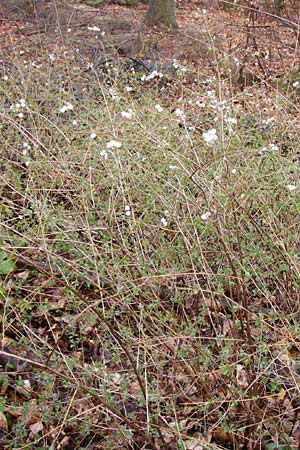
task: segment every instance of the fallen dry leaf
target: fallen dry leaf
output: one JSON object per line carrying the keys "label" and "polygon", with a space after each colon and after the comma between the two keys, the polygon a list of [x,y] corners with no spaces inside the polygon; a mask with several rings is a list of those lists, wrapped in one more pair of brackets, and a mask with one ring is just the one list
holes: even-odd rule
{"label": "fallen dry leaf", "polygon": [[30,394],[31,386],[30,380],[26,379],[24,380],[23,381],[23,385],[21,386],[16,386],[16,392],[20,394],[21,395],[28,396]]}
{"label": "fallen dry leaf", "polygon": [[206,448],[200,442],[198,439],[194,438],[190,438],[190,439],[184,441],[185,448],[188,450],[203,450]]}
{"label": "fallen dry leaf", "polygon": [[284,400],[284,399],[286,395],[286,390],[283,388],[281,388],[277,396],[277,400],[281,401]]}
{"label": "fallen dry leaf", "polygon": [[30,272],[29,270],[25,270],[23,271],[15,274],[15,276],[16,278],[23,281],[27,280],[29,278]]}
{"label": "fallen dry leaf", "polygon": [[59,444],[58,443],[57,450],[63,450],[69,443],[70,438],[67,436],[65,436]]}
{"label": "fallen dry leaf", "polygon": [[0,413],[0,429],[4,431],[4,432],[8,432],[8,426],[6,417],[1,411]]}
{"label": "fallen dry leaf", "polygon": [[293,438],[298,440],[299,442],[300,440],[300,429],[298,425],[299,424],[295,424],[295,425],[292,431],[292,436]]}
{"label": "fallen dry leaf", "polygon": [[220,444],[222,445],[233,442],[233,437],[232,433],[229,433],[225,431],[220,427],[218,428],[212,432],[212,436],[215,442],[220,445]]}
{"label": "fallen dry leaf", "polygon": [[42,422],[38,421],[40,422],[33,423],[35,424],[30,425],[29,430],[30,428],[29,438],[35,438],[33,437],[41,431],[42,431],[44,427],[43,426]]}
{"label": "fallen dry leaf", "polygon": [[236,376],[237,386],[241,388],[246,389],[248,386],[247,374],[245,369],[241,364],[237,364],[236,369]]}
{"label": "fallen dry leaf", "polygon": [[3,396],[5,393],[8,387],[8,383],[7,380],[5,380],[1,383],[3,384],[0,384],[0,396]]}
{"label": "fallen dry leaf", "polygon": [[39,407],[38,407],[36,399],[33,399],[27,407],[26,410],[27,411],[22,414],[22,422],[26,424],[27,425],[31,425],[36,423],[39,422],[40,418],[40,414]]}
{"label": "fallen dry leaf", "polygon": [[222,326],[222,335],[224,335],[224,336],[228,335],[228,334],[232,327],[232,321],[228,320],[229,319],[224,319]]}
{"label": "fallen dry leaf", "polygon": [[5,408],[5,412],[11,416],[16,418],[21,416],[23,411],[23,407],[21,406],[6,406]]}

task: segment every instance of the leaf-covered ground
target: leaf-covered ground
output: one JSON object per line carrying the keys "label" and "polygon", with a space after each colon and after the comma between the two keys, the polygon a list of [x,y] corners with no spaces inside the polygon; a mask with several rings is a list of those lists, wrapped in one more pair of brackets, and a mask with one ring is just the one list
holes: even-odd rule
{"label": "leaf-covered ground", "polygon": [[[300,361],[299,356],[299,94],[300,72],[291,63],[284,77],[272,58],[263,60],[268,69],[260,68],[261,54],[254,56],[258,65],[244,64],[241,79],[230,76],[224,47],[209,57],[203,67],[169,52],[165,54],[152,47],[143,55],[116,56],[120,48],[108,40],[100,54],[86,44],[84,52],[66,39],[63,45],[49,33],[43,43],[28,42],[10,47],[8,34],[3,49],[0,77],[1,130],[0,221],[0,305],[2,318],[0,360],[0,442],[3,449],[209,449],[298,449],[300,431],[298,418]],[[232,12],[210,10],[200,16],[206,24],[206,35],[212,38],[217,18],[232,17]],[[88,31],[102,40],[101,28]],[[175,37],[165,31],[167,42]]]}

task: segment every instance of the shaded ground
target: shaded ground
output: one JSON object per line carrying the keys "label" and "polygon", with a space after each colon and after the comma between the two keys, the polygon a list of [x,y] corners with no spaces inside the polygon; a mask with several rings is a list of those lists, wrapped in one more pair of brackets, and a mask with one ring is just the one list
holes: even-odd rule
{"label": "shaded ground", "polygon": [[[250,10],[245,7],[231,9],[224,11],[207,2],[183,2],[178,5],[177,14],[180,30],[176,32],[169,32],[159,27],[146,27],[143,23],[146,11],[146,5],[130,7],[108,4],[95,8],[81,4],[73,5],[60,5],[55,7],[50,3],[44,3],[39,9],[23,16],[6,12],[1,18],[1,52],[26,51],[24,58],[32,58],[36,61],[39,57],[39,46],[51,53],[68,52],[68,57],[74,55],[85,58],[87,63],[103,57],[129,56],[155,60],[177,59],[180,63],[200,66],[202,73],[221,72],[240,84],[244,83],[246,77],[250,83],[257,77],[267,80],[271,77],[279,77],[297,66],[299,58],[298,38],[299,32],[297,25],[299,10],[285,11],[285,20],[275,16],[272,9],[267,10],[257,2],[257,10]],[[246,76],[239,79],[241,68],[248,67]]]}

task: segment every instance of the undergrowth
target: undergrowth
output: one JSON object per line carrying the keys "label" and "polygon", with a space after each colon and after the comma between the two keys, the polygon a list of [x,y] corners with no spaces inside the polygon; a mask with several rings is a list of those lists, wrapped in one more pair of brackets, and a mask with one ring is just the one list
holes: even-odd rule
{"label": "undergrowth", "polygon": [[156,449],[275,449],[298,448],[299,372],[299,133],[298,104],[264,85],[233,91],[228,83],[176,65],[177,75],[124,70],[119,62],[83,70],[75,57],[67,66],[52,54],[31,65],[22,66],[20,58],[12,57],[1,73],[0,95],[1,109],[1,249],[0,256],[2,329],[0,409],[1,449],[20,449]]}

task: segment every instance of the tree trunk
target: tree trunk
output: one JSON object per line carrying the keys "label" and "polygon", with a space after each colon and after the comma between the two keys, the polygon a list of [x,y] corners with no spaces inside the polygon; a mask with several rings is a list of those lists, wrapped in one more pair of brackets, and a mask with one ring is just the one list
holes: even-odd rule
{"label": "tree trunk", "polygon": [[149,5],[148,10],[146,16],[145,22],[150,25],[159,24],[163,24],[171,28],[178,28],[175,15],[175,9],[174,0],[149,0]]}

